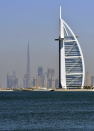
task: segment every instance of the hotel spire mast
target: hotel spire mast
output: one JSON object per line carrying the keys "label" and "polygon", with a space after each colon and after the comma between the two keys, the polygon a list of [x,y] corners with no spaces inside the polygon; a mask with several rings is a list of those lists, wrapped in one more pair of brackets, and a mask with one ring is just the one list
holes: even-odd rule
{"label": "hotel spire mast", "polygon": [[59,88],[63,88],[61,87],[66,88],[66,82],[65,78],[66,80],[65,75],[65,60],[64,53],[65,55],[64,50],[64,34],[63,21],[61,18],[61,5],[60,8],[60,12],[59,25],[59,33],[60,31],[59,36],[59,40],[58,38],[59,42]]}

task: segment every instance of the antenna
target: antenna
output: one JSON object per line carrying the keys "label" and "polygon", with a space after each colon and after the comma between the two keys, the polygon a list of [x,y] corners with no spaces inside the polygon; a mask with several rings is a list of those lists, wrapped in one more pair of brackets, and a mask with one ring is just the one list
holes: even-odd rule
{"label": "antenna", "polygon": [[60,7],[60,20],[61,18],[61,5]]}

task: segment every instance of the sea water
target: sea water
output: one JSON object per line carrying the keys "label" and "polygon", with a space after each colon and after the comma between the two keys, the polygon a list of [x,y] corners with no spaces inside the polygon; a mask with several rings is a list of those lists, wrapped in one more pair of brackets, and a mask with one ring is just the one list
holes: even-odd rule
{"label": "sea water", "polygon": [[14,91],[16,92],[0,92],[0,131],[6,130],[13,131],[67,131],[94,131],[94,92],[48,92],[42,91],[36,92],[30,91],[32,92],[24,92],[20,91],[18,92]]}

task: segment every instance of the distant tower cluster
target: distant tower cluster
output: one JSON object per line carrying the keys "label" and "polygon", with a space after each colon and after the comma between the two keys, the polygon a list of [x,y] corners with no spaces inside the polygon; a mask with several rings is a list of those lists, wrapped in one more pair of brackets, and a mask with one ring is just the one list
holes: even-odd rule
{"label": "distant tower cluster", "polygon": [[59,81],[59,79],[56,79],[55,81],[55,73],[54,69],[52,69],[48,68],[47,73],[46,71],[43,75],[43,68],[42,67],[38,67],[38,74],[34,77],[33,78],[33,86],[37,88],[39,87],[43,87],[50,88],[58,87]]}
{"label": "distant tower cluster", "polygon": [[[29,44],[28,42],[27,55],[27,63],[26,70],[26,74],[24,74],[23,81],[23,88],[28,88],[32,86],[37,88],[40,87],[50,88],[54,88],[59,86],[59,78],[57,79],[55,79],[55,71],[52,67],[52,69],[48,68],[47,72],[43,73],[43,69],[40,65],[40,67],[38,67],[37,73],[35,77],[33,77],[33,81],[31,81],[30,74],[30,59],[29,48]],[[16,88],[18,87],[18,78],[16,78],[16,73],[14,69],[13,74],[7,74],[7,88],[13,88],[11,87]],[[22,88],[22,84],[21,83],[19,87]]]}
{"label": "distant tower cluster", "polygon": [[11,87],[16,88],[18,87],[18,78],[16,78],[16,73],[14,69],[13,74],[8,74],[7,72],[7,88],[13,88]]}
{"label": "distant tower cluster", "polygon": [[51,88],[58,87],[59,81],[59,79],[56,79],[55,81],[55,70],[53,69],[48,68],[47,72],[43,73],[43,69],[40,65],[40,67],[38,67],[37,73],[35,77],[33,77],[33,82],[31,81],[30,74],[30,59],[29,48],[29,44],[28,42],[27,55],[27,70],[25,76],[24,74],[23,83],[23,88],[30,87],[33,85],[33,87],[37,87],[35,88],[42,87]]}

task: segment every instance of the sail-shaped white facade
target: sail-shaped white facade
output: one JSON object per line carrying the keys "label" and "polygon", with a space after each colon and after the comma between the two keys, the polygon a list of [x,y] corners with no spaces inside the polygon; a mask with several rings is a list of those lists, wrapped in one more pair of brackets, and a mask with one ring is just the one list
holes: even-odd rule
{"label": "sail-shaped white facade", "polygon": [[75,35],[71,29],[61,17],[61,6],[60,8],[60,14],[59,25],[60,31],[59,38],[54,40],[60,41],[59,42],[59,87],[62,88],[73,88],[78,87],[83,88],[84,84],[85,76],[85,69],[84,60],[81,48],[77,39],[77,35],[76,37]]}

